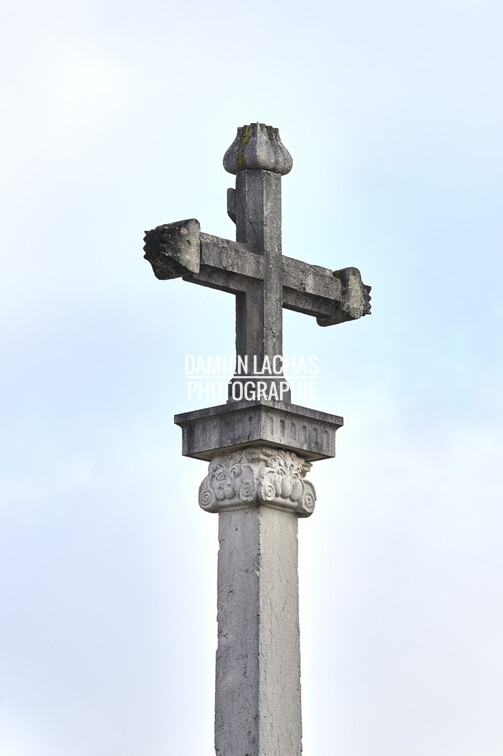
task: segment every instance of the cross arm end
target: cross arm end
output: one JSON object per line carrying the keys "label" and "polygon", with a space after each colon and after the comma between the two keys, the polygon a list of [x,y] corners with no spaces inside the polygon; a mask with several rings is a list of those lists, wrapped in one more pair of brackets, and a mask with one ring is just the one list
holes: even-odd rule
{"label": "cross arm end", "polygon": [[352,266],[338,271],[333,271],[332,275],[341,282],[341,298],[332,315],[317,317],[317,323],[321,326],[327,326],[345,322],[349,320],[354,320],[371,313],[370,295],[371,287],[362,282],[360,271]]}
{"label": "cross arm end", "polygon": [[200,224],[196,219],[188,219],[183,221],[161,225],[152,230],[145,232],[144,258],[151,263],[155,276],[159,279],[164,280],[199,273],[201,261]]}

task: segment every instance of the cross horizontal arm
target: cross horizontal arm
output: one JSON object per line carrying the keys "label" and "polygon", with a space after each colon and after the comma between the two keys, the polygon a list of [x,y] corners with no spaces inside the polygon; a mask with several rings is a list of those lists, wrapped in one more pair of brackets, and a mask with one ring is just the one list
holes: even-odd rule
{"label": "cross horizontal arm", "polygon": [[370,313],[370,287],[362,283],[360,271],[353,267],[335,271],[316,265],[312,265],[296,259],[283,256],[281,261],[283,272],[283,306],[288,309],[316,317],[319,325],[326,326],[356,319]]}
{"label": "cross horizontal arm", "polygon": [[[196,220],[164,225],[146,233],[145,256],[151,263],[157,277],[162,279],[180,277],[187,281],[236,294],[248,291],[250,284],[264,279],[264,256],[250,251],[245,244],[202,233]],[[316,317],[319,325],[325,326],[356,319],[370,312],[370,288],[363,283],[359,272],[355,267],[334,271],[281,255],[280,261],[283,290],[283,307]]]}
{"label": "cross horizontal arm", "polygon": [[233,293],[246,292],[251,282],[263,280],[264,260],[263,256],[249,251],[245,244],[213,236],[202,232],[200,238],[200,271],[196,274],[189,273],[182,278],[187,281]]}

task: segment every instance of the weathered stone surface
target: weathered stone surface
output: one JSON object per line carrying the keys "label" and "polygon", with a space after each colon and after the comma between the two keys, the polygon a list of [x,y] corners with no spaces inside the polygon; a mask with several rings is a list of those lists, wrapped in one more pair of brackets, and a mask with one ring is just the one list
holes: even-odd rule
{"label": "weathered stone surface", "polygon": [[151,264],[157,279],[170,279],[191,274],[198,273],[200,268],[200,223],[195,219],[189,219],[175,223],[161,225],[150,231],[146,232],[145,241],[145,257]]}
{"label": "weathered stone surface", "polygon": [[311,515],[314,510],[316,495],[313,485],[305,479],[305,475],[311,467],[310,463],[290,451],[284,451],[267,447],[249,447],[215,457],[210,461],[208,475],[200,486],[199,495],[199,504],[205,511],[218,512],[233,509],[248,508],[252,505],[265,506],[292,512],[305,517]]}
{"label": "weathered stone surface", "polygon": [[301,738],[300,637],[299,632],[297,514],[263,506],[256,506],[246,509],[223,511],[219,513],[218,600],[218,644],[216,666],[215,751],[218,756],[300,756],[302,751]]}
{"label": "weathered stone surface", "polygon": [[175,423],[182,428],[182,455],[209,461],[219,454],[253,444],[260,446],[266,445],[292,451],[311,461],[335,457],[335,432],[344,424],[341,417],[284,402],[267,401],[253,402],[238,402],[230,401],[226,404],[175,415]]}
{"label": "weathered stone surface", "polygon": [[273,127],[258,123],[254,123],[249,125],[238,127],[236,138],[224,155],[223,163],[225,170],[232,174],[236,174],[243,170],[249,169],[254,170],[264,170],[284,175],[290,172],[293,164],[292,157],[281,141],[278,129]]}
{"label": "weathered stone surface", "polygon": [[328,326],[359,318],[370,313],[371,287],[362,283],[360,271],[356,268],[350,267],[332,273],[333,277],[340,281],[341,287],[341,293],[339,306],[333,307],[332,314],[327,317],[318,315],[317,320],[318,325],[324,326]]}

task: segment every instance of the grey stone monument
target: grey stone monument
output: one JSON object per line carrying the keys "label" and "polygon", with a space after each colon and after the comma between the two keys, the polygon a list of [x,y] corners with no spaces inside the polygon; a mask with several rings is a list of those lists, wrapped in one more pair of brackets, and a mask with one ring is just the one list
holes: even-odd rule
{"label": "grey stone monument", "polygon": [[[177,415],[174,422],[182,428],[183,455],[210,462],[208,472],[199,489],[199,504],[204,510],[219,514],[218,599],[218,644],[216,661],[215,748],[217,756],[298,756],[302,752],[297,537],[298,518],[312,515],[316,492],[306,477],[313,461],[335,457],[335,431],[344,424],[341,417],[292,404],[289,389],[281,370],[283,307],[316,317],[322,327],[355,319],[370,313],[370,288],[362,283],[359,271],[353,267],[335,271],[283,256],[281,244],[281,177],[292,169],[292,161],[275,128],[258,123],[238,128],[236,138],[224,156],[224,169],[237,176],[235,189],[228,189],[227,212],[236,225],[236,242],[202,233],[197,219],[162,225],[145,234],[145,255],[158,279],[182,278],[186,281],[232,293],[236,296],[236,372],[229,385],[229,398],[226,404]],[[248,392],[235,391],[236,384],[246,385]]]}

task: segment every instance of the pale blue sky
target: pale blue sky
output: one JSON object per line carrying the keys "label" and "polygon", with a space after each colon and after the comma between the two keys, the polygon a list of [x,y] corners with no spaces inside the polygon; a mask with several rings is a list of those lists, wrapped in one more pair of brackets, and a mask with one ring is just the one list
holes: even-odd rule
{"label": "pale blue sky", "polygon": [[2,62],[2,274],[0,282],[1,399],[0,566],[0,752],[1,756],[199,756],[212,754],[213,672],[216,641],[216,518],[197,509],[197,489],[206,465],[182,458],[180,430],[171,423],[173,414],[192,408],[185,396],[183,354],[227,354],[233,350],[233,297],[177,281],[158,282],[142,257],[143,231],[163,223],[196,216],[206,232],[233,237],[224,194],[233,181],[220,162],[239,125],[258,120],[277,126],[295,162],[283,183],[284,253],[332,268],[356,265],[373,288],[373,316],[358,322],[325,329],[305,317],[286,312],[286,351],[320,356],[319,409],[345,416],[336,460],[315,464],[310,476],[319,493],[315,516],[301,523],[301,608],[305,755],[312,756],[500,756],[503,751],[502,452],[502,240],[503,127],[501,34],[503,13],[497,0],[445,0],[309,3],[153,2],[123,5],[106,0],[36,3],[23,0],[1,10]]}

